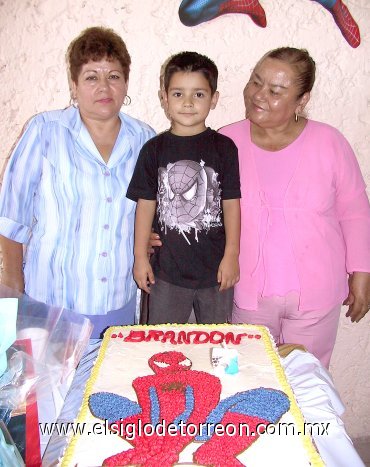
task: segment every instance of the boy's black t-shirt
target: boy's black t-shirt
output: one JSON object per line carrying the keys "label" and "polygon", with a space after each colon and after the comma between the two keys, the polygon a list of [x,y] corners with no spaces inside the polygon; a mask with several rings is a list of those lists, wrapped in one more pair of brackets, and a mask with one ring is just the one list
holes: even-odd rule
{"label": "boy's black t-shirt", "polygon": [[139,199],[157,200],[156,214],[153,224],[154,231],[158,233],[162,242],[162,247],[157,247],[151,261],[155,276],[170,283],[187,288],[205,288],[217,285],[217,271],[225,250],[225,233],[221,200],[241,198],[237,148],[231,139],[208,128],[202,133],[192,136],[178,136],[167,131],[149,140],[142,148],[126,196],[135,201]]}

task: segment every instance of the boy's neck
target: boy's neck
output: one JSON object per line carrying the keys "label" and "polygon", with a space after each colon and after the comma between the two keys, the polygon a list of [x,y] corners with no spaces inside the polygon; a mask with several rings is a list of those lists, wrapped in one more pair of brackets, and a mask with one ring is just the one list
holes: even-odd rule
{"label": "boy's neck", "polygon": [[196,127],[186,127],[175,125],[172,124],[170,129],[169,131],[173,134],[177,136],[194,136],[202,133],[207,130],[207,125],[206,127],[205,123],[202,125],[200,125]]}

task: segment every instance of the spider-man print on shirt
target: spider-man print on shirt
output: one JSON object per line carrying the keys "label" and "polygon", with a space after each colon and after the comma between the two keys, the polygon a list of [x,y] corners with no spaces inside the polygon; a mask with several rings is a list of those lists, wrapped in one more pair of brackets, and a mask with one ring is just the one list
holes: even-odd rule
{"label": "spider-man print on shirt", "polygon": [[217,174],[212,168],[205,166],[203,160],[199,163],[191,160],[182,160],[174,163],[170,163],[164,168],[160,166],[158,174],[158,213],[159,223],[162,230],[174,229],[183,235],[189,245],[190,241],[187,235],[194,228],[195,239],[197,240],[197,231],[207,231],[212,227],[221,226],[221,208],[220,185]]}

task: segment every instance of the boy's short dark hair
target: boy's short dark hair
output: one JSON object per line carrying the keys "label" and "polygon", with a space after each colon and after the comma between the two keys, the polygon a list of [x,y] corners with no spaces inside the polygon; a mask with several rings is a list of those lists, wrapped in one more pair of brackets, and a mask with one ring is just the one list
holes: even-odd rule
{"label": "boy's short dark hair", "polygon": [[164,88],[167,93],[168,91],[170,80],[174,73],[179,72],[200,72],[207,80],[210,86],[212,95],[216,92],[217,88],[218,70],[214,62],[206,56],[195,52],[184,51],[171,57],[166,65],[164,72]]}

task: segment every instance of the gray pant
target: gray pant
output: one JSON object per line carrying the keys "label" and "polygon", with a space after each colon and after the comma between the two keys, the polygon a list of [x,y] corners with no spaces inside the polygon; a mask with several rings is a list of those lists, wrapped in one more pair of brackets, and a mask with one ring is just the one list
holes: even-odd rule
{"label": "gray pant", "polygon": [[151,292],[149,296],[149,309],[148,324],[153,324],[174,323],[183,324],[187,323],[191,314],[193,307],[197,324],[215,324],[228,322],[232,312],[234,291],[233,288],[220,292],[218,285],[210,288],[200,289],[191,289],[177,286],[156,278],[155,284],[151,286]]}

